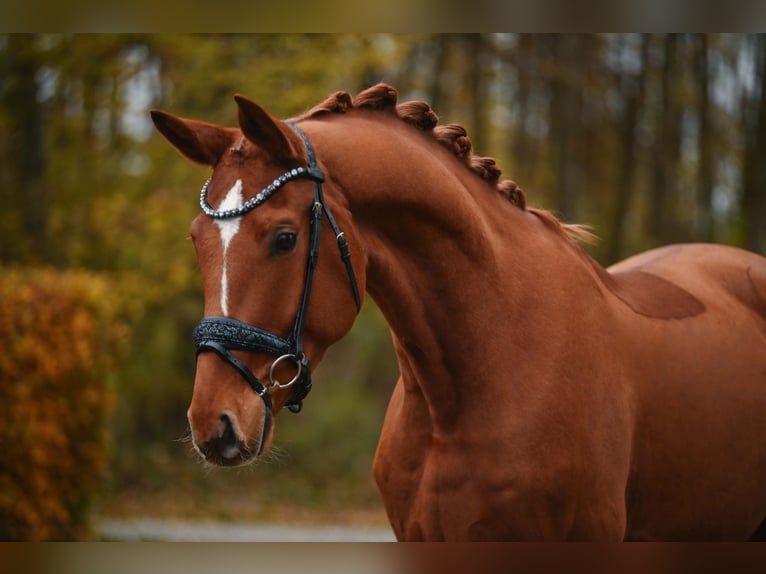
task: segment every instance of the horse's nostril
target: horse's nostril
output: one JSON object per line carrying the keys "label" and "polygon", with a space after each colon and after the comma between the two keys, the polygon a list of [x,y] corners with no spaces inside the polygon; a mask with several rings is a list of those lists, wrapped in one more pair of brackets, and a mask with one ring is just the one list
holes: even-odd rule
{"label": "horse's nostril", "polygon": [[220,417],[221,424],[220,447],[221,454],[226,458],[233,458],[239,455],[240,447],[240,441],[231,418],[226,414],[222,414]]}

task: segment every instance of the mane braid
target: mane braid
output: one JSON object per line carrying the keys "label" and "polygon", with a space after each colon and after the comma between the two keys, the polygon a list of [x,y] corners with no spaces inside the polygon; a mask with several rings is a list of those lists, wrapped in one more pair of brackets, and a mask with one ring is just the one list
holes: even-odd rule
{"label": "mane braid", "polygon": [[574,242],[594,243],[595,238],[587,226],[564,224],[549,211],[528,207],[524,193],[517,183],[508,179],[500,179],[502,172],[495,159],[488,157],[481,157],[473,154],[473,145],[464,127],[457,124],[438,125],[439,117],[425,101],[411,101],[397,104],[398,95],[395,88],[381,83],[363,91],[352,98],[348,92],[338,91],[297,119],[315,118],[330,113],[345,113],[351,109],[364,109],[392,113],[404,122],[423,132],[431,134],[437,142],[449,150],[469,169],[493,187],[512,204],[539,217],[548,227]]}
{"label": "mane braid", "polygon": [[311,109],[301,116],[301,118],[316,117],[330,113],[345,113],[353,105],[351,95],[344,91],[338,91],[331,95],[325,100]]}

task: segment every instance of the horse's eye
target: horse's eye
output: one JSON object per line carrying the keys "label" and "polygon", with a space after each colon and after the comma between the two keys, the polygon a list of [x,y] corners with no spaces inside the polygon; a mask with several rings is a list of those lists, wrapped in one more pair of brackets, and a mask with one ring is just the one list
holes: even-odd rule
{"label": "horse's eye", "polygon": [[279,232],[274,239],[272,245],[272,253],[277,254],[284,254],[293,250],[296,244],[297,236],[295,233],[289,232]]}

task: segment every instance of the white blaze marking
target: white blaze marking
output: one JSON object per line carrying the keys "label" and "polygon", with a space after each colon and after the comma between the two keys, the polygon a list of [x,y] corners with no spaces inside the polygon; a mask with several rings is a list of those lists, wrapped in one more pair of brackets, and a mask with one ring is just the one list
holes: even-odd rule
{"label": "white blaze marking", "polygon": [[[235,217],[227,219],[215,219],[214,222],[219,229],[223,248],[220,302],[223,315],[228,317],[228,292],[227,263],[226,258],[228,248],[232,240],[239,230],[241,217]],[[242,180],[238,179],[217,208],[220,211],[234,209],[242,205],[243,201],[242,188]]]}

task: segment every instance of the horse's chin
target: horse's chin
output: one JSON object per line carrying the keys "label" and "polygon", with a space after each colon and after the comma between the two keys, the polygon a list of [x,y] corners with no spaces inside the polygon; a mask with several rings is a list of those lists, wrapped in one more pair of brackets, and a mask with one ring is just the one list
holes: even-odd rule
{"label": "horse's chin", "polygon": [[233,467],[244,466],[252,463],[267,451],[267,447],[260,449],[260,440],[252,441],[246,444],[240,441],[236,444],[226,444],[228,445],[216,444],[221,442],[216,439],[199,445],[195,441],[193,444],[195,450],[204,461],[215,466],[228,467]]}

